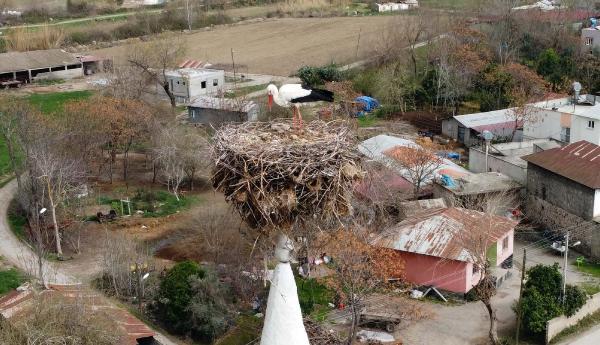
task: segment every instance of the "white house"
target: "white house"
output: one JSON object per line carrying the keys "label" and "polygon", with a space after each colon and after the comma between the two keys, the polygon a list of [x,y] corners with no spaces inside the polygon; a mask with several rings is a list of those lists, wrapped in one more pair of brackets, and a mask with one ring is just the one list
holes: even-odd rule
{"label": "white house", "polygon": [[408,0],[400,2],[373,3],[373,10],[380,12],[387,12],[407,10],[413,8],[418,7],[418,0]]}
{"label": "white house", "polygon": [[529,121],[524,124],[523,137],[532,139],[545,138],[555,139],[567,143],[571,143],[583,140],[600,146],[600,96],[590,95],[581,95],[576,103],[573,97],[568,97],[547,101],[537,103],[533,105],[536,110],[534,121]]}
{"label": "white house", "polygon": [[199,96],[208,96],[215,95],[224,88],[225,78],[223,70],[207,69],[183,68],[166,72],[166,78],[171,92],[175,95],[177,102],[184,103],[188,102],[192,99]]}

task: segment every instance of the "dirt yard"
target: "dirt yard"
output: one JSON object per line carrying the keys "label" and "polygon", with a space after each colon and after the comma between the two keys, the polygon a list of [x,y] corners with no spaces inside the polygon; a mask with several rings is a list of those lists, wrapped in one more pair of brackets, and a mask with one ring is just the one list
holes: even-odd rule
{"label": "dirt yard", "polygon": [[[386,27],[404,20],[410,20],[409,16],[374,16],[368,17],[302,18],[269,19],[259,22],[215,27],[209,30],[193,33],[185,36],[187,47],[186,57],[226,66],[231,65],[231,49],[233,49],[236,66],[241,66],[242,72],[281,75],[290,75],[303,65],[321,65],[332,62],[343,64],[358,59],[376,47],[381,38]],[[125,56],[131,47],[123,45],[90,52],[94,54],[114,57],[117,61]],[[360,43],[357,55],[357,46],[360,31]]]}

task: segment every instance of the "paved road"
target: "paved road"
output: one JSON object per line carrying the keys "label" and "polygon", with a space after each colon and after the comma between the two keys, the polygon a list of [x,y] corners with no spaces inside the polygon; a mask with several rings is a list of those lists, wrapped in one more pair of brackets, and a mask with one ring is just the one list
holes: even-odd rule
{"label": "paved road", "polygon": [[[16,192],[17,188],[16,179],[9,183],[0,189],[0,254],[6,260],[23,271],[32,276],[38,276],[37,261],[36,256],[28,245],[18,239],[11,230],[7,220],[8,207]],[[57,264],[44,260],[43,271],[44,278],[47,283],[60,285],[77,284],[81,283]],[[156,333],[155,338],[163,345],[178,345],[165,336],[155,331]]]}
{"label": "paved road", "polygon": [[599,325],[581,334],[579,334],[573,338],[565,340],[557,345],[596,345],[600,344],[600,325]]}

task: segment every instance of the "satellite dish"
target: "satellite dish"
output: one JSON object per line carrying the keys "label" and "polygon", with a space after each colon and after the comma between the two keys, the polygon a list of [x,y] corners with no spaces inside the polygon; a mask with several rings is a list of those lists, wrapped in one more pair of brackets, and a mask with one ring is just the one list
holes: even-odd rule
{"label": "satellite dish", "polygon": [[487,141],[491,141],[493,139],[494,135],[493,133],[487,130],[484,130],[482,133],[482,137]]}
{"label": "satellite dish", "polygon": [[574,91],[578,93],[582,90],[582,86],[581,83],[577,82],[574,82],[572,85]]}
{"label": "satellite dish", "polygon": [[40,215],[45,213],[47,210],[46,208],[42,208],[39,212]]}

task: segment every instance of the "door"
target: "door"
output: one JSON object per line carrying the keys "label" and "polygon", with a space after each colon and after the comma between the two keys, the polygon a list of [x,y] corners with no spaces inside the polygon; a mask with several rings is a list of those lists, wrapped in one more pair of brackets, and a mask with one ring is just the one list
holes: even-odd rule
{"label": "door", "polygon": [[458,142],[463,143],[464,143],[465,131],[465,127],[461,126],[458,126],[458,134],[457,138]]}

